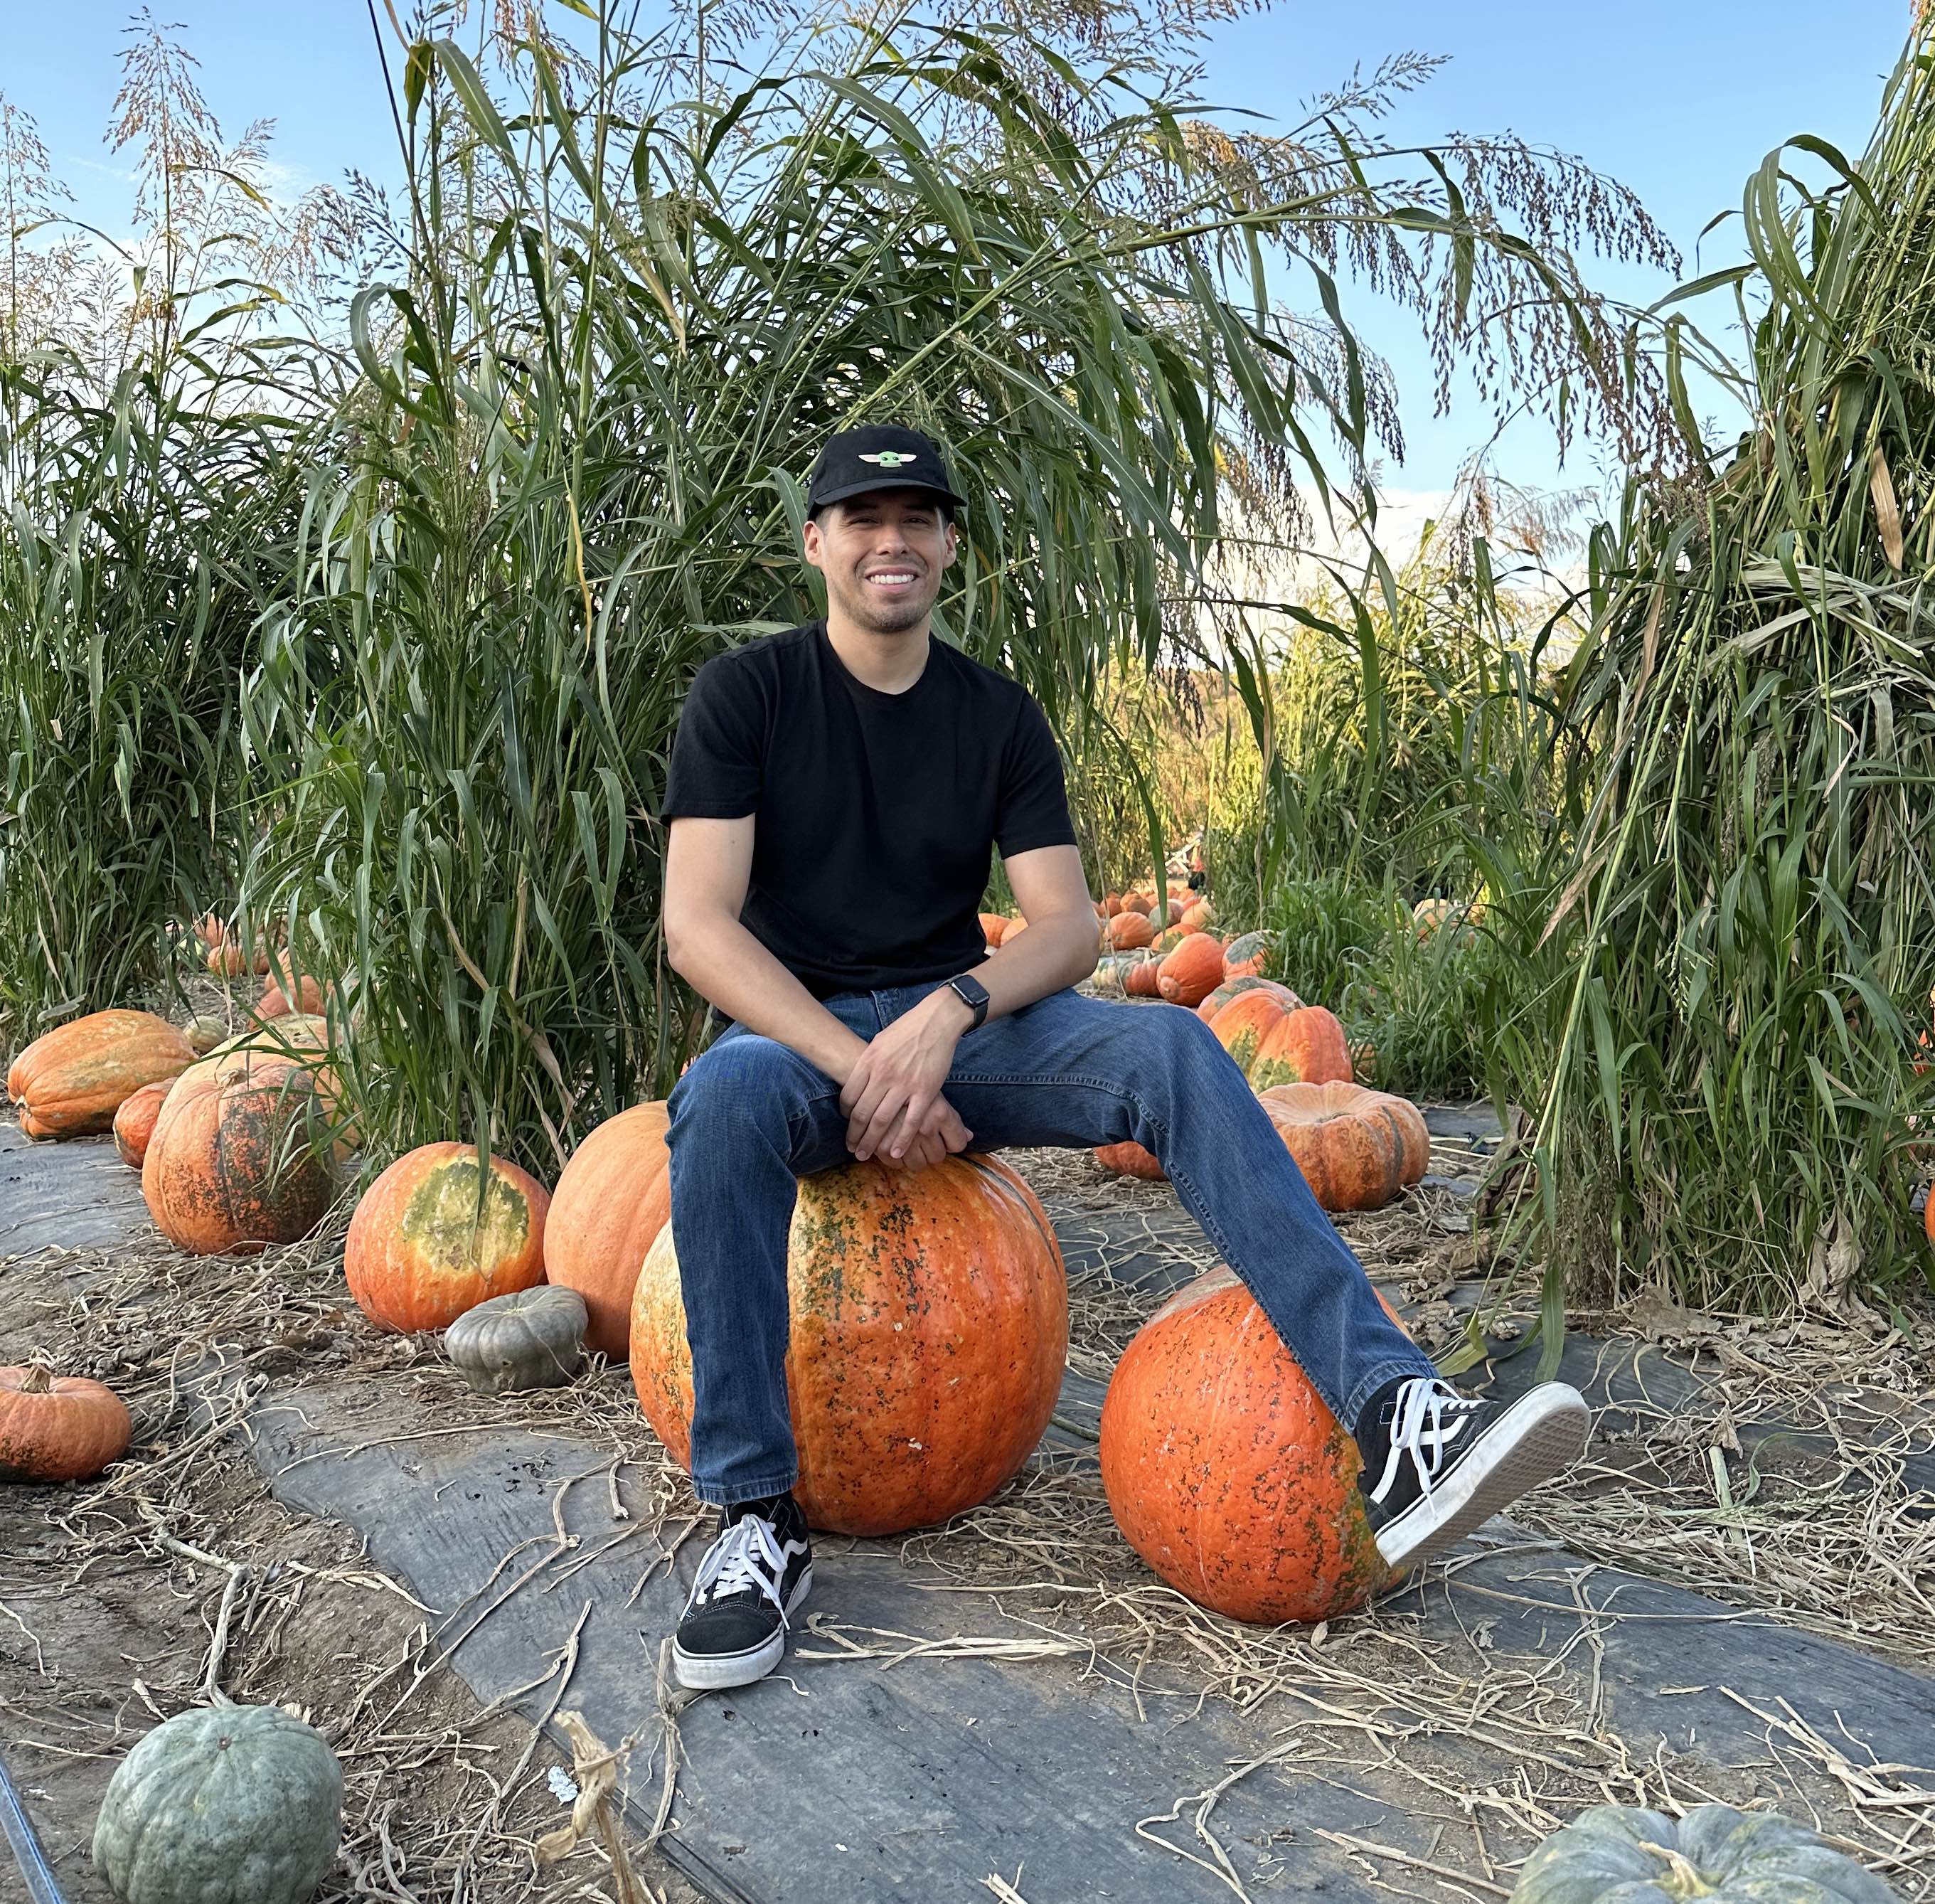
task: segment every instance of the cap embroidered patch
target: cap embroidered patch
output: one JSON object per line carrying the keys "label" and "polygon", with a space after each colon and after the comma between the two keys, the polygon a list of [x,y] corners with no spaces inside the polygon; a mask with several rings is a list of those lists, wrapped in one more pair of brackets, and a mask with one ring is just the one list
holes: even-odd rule
{"label": "cap embroidered patch", "polygon": [[862,453],[858,460],[884,468],[892,469],[918,460],[916,453],[884,450],[876,453]]}

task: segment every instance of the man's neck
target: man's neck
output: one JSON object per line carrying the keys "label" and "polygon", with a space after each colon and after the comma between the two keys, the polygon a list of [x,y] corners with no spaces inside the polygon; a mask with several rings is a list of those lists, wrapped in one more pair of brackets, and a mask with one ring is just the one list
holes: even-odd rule
{"label": "man's neck", "polygon": [[925,619],[914,628],[892,635],[879,634],[863,627],[835,611],[829,612],[826,623],[829,640],[841,663],[856,678],[877,691],[890,695],[904,693],[918,682],[928,661],[930,620]]}

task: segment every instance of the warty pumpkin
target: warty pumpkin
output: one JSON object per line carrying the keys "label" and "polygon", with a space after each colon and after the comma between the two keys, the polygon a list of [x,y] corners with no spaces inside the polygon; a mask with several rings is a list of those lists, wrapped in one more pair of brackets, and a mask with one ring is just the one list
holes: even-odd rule
{"label": "warty pumpkin", "polygon": [[192,1065],[171,1088],[158,1114],[142,1167],[143,1195],[155,1223],[177,1247],[197,1254],[247,1253],[299,1240],[315,1228],[333,1200],[334,1186],[327,1153],[330,1105],[327,1092],[309,1066],[287,1057],[240,1048],[213,1054]]}
{"label": "warty pumpkin", "polygon": [[[801,1180],[788,1242],[791,1337],[786,1368],[801,1476],[794,1491],[814,1527],[855,1535],[881,1535],[938,1522],[983,1501],[1019,1470],[1046,1427],[1058,1398],[1068,1340],[1066,1284],[1061,1253],[1045,1213],[1027,1185],[998,1158],[970,1153],[910,1172],[869,1162],[828,1171]],[[632,1376],[646,1419],[675,1460],[689,1465],[693,1374],[673,1226],[666,1225],[649,1252],[635,1293],[631,1340]]]}
{"label": "warty pumpkin", "polygon": [[1318,1202],[1328,1212],[1380,1208],[1422,1177],[1429,1165],[1430,1138],[1421,1113],[1408,1100],[1351,1083],[1332,1081],[1272,1086],[1258,1096]]}
{"label": "warty pumpkin", "polygon": [[644,1256],[670,1215],[669,1153],[666,1141],[669,1107],[664,1101],[649,1101],[600,1123],[574,1151],[559,1178],[547,1217],[545,1241],[545,1277],[549,1282],[576,1291],[587,1304],[588,1346],[616,1362],[629,1355],[632,1296]]}
{"label": "warty pumpkin", "polygon": [[1131,1546],[1158,1574],[1194,1602],[1234,1618],[1261,1623],[1316,1622],[1355,1610],[1389,1579],[1363,1509],[1357,1445],[1312,1386],[1239,1278],[1221,1265],[1180,1290],[1140,1329],[1123,1354],[1107,1389],[1100,1421],[1100,1455],[1103,1482],[1114,1520]]}
{"label": "warty pumpkin", "polygon": [[1824,1842],[1815,1832],[1773,1812],[1740,1811],[1719,1803],[1694,1806],[1679,1820],[1650,1809],[1607,1804],[1591,1806],[1538,1845],[1522,1864],[1511,1904],[1595,1904],[1613,1899],[1706,1900],[1706,1904],[1894,1904],[1894,1893],[1882,1880]]}
{"label": "warty pumpkin", "polygon": [[337,1861],[342,1834],[343,1784],[340,1764],[319,1733],[281,1707],[222,1704],[183,1711],[143,1736],[112,1776],[98,1817],[92,1848],[93,1863],[125,1904],[306,1904]]}
{"label": "warty pumpkin", "polygon": [[1149,946],[1155,935],[1147,913],[1125,905],[1124,909],[1110,919],[1108,928],[1110,944],[1117,950],[1129,950]]}
{"label": "warty pumpkin", "polygon": [[170,1079],[143,1086],[125,1099],[116,1114],[112,1128],[117,1151],[123,1162],[137,1170],[141,1168],[159,1111],[174,1080]]}
{"label": "warty pumpkin", "polygon": [[107,1132],[124,1100],[145,1084],[179,1077],[195,1059],[195,1052],[180,1029],[146,1011],[115,1009],[88,1014],[58,1027],[26,1047],[9,1068],[6,1083],[8,1100],[20,1106],[22,1131],[30,1138],[64,1138]]}
{"label": "warty pumpkin", "polygon": [[0,1481],[62,1482],[92,1478],[125,1453],[131,1439],[131,1421],[125,1404],[105,1385],[87,1378],[56,1377],[41,1362],[0,1368]]}
{"label": "warty pumpkin", "polygon": [[394,1161],[364,1194],[352,1217],[345,1247],[344,1269],[351,1295],[367,1316],[387,1328],[407,1333],[445,1329],[466,1311],[497,1295],[532,1287],[545,1279],[544,1241],[550,1198],[544,1187],[516,1165],[492,1156],[484,1172],[472,1145],[444,1141],[421,1147]]}
{"label": "warty pumpkin", "polygon": [[1194,1009],[1221,984],[1224,976],[1224,955],[1222,945],[1210,934],[1199,931],[1188,933],[1164,958],[1157,979],[1159,996],[1171,1002]]}

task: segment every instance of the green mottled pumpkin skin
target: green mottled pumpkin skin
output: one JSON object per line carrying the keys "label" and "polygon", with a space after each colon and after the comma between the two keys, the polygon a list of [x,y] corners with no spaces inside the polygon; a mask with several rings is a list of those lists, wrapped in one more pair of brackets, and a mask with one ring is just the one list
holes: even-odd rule
{"label": "green mottled pumpkin skin", "polygon": [[1896,1904],[1891,1889],[1865,1869],[1825,1844],[1813,1832],[1773,1813],[1742,1812],[1722,1804],[1695,1806],[1679,1821],[1650,1809],[1605,1805],[1592,1806],[1536,1848],[1522,1868],[1511,1904],[1689,1904],[1692,1899],[1711,1899],[1713,1904]]}
{"label": "green mottled pumpkin skin", "polygon": [[305,1904],[335,1863],[341,1839],[343,1785],[340,1764],[318,1732],[279,1708],[232,1706],[195,1709],[177,1715],[142,1738],[113,1776],[96,1824],[93,1861],[125,1904]]}

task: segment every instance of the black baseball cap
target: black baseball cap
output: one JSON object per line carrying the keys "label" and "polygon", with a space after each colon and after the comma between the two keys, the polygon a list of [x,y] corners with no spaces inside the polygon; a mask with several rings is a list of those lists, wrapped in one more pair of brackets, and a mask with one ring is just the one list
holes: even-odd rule
{"label": "black baseball cap", "polygon": [[809,474],[806,508],[810,516],[825,506],[875,490],[912,488],[929,490],[945,498],[955,510],[965,506],[965,499],[954,489],[942,452],[931,438],[902,425],[871,425],[834,434],[826,440]]}

